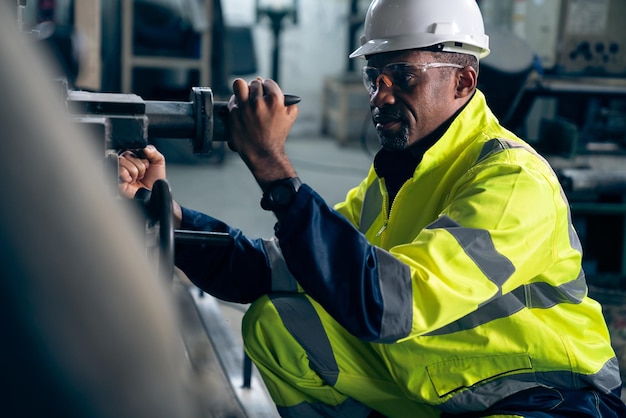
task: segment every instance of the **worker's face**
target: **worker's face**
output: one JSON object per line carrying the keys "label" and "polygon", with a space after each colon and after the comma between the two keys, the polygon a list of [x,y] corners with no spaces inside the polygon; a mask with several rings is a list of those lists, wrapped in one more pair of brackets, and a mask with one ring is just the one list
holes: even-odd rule
{"label": "worker's face", "polygon": [[[428,135],[454,114],[461,105],[456,97],[458,68],[446,66],[435,66],[427,67],[423,65],[435,62],[431,53],[425,51],[409,50],[377,54],[369,57],[367,67],[374,67],[370,78],[376,82],[370,85],[370,105],[374,124],[382,147],[391,150],[405,149]],[[397,66],[393,63],[405,63],[410,65],[401,64]]]}

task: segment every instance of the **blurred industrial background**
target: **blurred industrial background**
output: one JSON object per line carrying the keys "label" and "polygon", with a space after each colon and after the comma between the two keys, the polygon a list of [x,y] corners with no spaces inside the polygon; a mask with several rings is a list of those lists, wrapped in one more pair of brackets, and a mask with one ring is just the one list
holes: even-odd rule
{"label": "blurred industrial background", "polygon": [[[371,126],[367,93],[361,83],[360,68],[365,61],[349,60],[348,55],[358,44],[368,0],[18,0],[15,18],[24,33],[31,33],[57,57],[48,70],[50,77],[65,76],[70,89],[84,92],[132,94],[149,101],[187,102],[194,87],[209,87],[215,101],[227,101],[234,77],[251,79],[257,76],[276,79],[285,92],[301,96],[300,112],[287,146],[301,177],[333,204],[364,175],[378,144]],[[626,374],[626,28],[626,0],[479,0],[493,53],[481,63],[480,86],[495,113],[505,125],[535,146],[554,165],[570,201],[575,225],[584,243],[584,264],[593,296],[602,302],[622,368]],[[266,236],[272,233],[273,216],[258,209],[259,190],[243,164],[220,140],[209,144],[211,150],[198,153],[189,141],[162,137],[149,139],[167,156],[169,179],[174,197],[186,206],[205,211],[239,227],[252,236]],[[245,366],[238,338],[238,323],[245,308],[222,304],[216,312],[206,299],[194,296],[195,302],[214,324],[222,320],[233,333],[218,329],[213,341],[228,376],[238,375]],[[241,392],[239,380],[233,380],[236,396],[251,416],[270,416],[266,402]]]}
{"label": "blurred industrial background", "polygon": [[[360,88],[360,67],[364,61],[347,59],[349,52],[358,44],[368,0],[81,0],[30,0],[23,12],[25,27],[37,27],[65,58],[64,67],[69,70],[76,88],[94,91],[136,93],[147,99],[187,98],[191,86],[210,86],[217,98],[228,99],[232,79],[237,76],[249,79],[258,76],[278,79],[284,90],[304,98],[295,134],[315,135],[325,132],[342,142],[360,137],[367,95]],[[616,0],[479,0],[491,40],[492,55],[483,61],[482,87],[498,115],[531,141],[539,140],[547,129],[565,130],[571,134],[558,143],[545,145],[563,152],[619,146],[624,137],[624,75],[626,71],[625,33],[620,21],[626,14],[626,3]]]}

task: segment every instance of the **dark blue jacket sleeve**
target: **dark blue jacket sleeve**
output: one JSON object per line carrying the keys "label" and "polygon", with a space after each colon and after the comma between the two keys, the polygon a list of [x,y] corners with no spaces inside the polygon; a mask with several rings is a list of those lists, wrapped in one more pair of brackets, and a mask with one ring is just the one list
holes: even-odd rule
{"label": "dark blue jacket sleeve", "polygon": [[247,238],[241,231],[205,214],[185,208],[183,208],[183,222],[180,229],[186,230],[220,232],[229,234],[232,239],[232,245],[226,246],[220,246],[209,243],[201,243],[185,244],[175,243],[175,265],[183,271],[197,287],[218,298],[233,302],[248,303],[269,292],[271,284],[271,272],[262,241],[258,239],[252,240]]}
{"label": "dark blue jacket sleeve", "polygon": [[308,185],[303,185],[298,192],[296,200],[287,213],[281,217],[280,223],[276,228],[276,235],[289,270],[306,292],[323,306],[327,312],[355,336],[365,340],[376,340],[380,335],[384,306],[378,276],[378,263],[375,249],[359,231],[343,216],[331,208]]}

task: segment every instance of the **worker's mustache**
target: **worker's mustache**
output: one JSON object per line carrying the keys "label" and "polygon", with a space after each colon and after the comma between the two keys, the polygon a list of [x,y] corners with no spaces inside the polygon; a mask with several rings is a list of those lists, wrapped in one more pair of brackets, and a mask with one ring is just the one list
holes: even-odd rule
{"label": "worker's mustache", "polygon": [[392,121],[404,121],[404,116],[396,109],[389,107],[385,107],[381,108],[372,108],[372,118],[375,123],[384,123]]}

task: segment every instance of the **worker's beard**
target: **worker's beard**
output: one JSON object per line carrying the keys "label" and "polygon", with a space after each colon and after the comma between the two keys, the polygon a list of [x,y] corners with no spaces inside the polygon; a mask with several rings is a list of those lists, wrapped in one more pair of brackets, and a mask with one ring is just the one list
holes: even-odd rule
{"label": "worker's beard", "polygon": [[386,132],[381,130],[377,130],[377,134],[379,139],[379,142],[384,149],[392,151],[402,150],[407,148],[409,144],[409,128],[407,124],[402,124],[402,128],[398,131],[394,133],[390,132]]}

